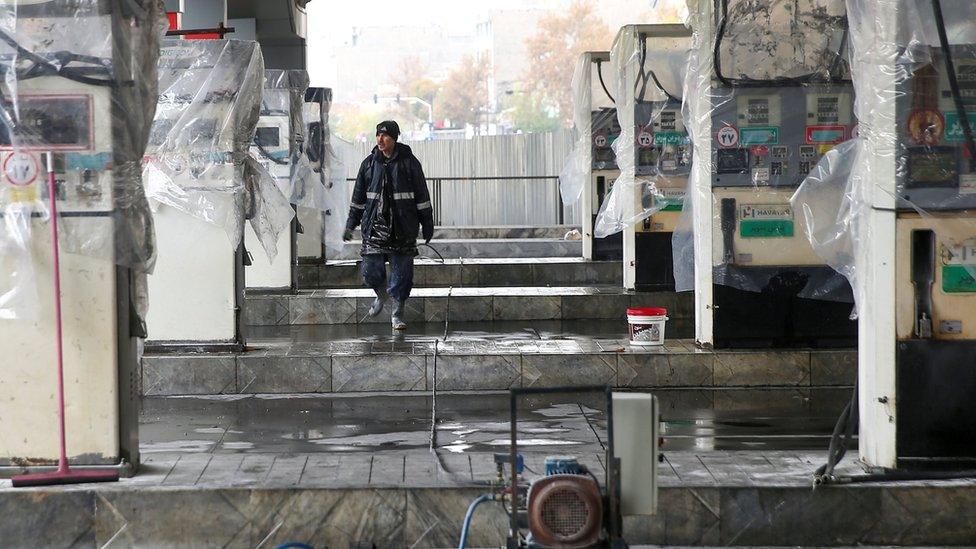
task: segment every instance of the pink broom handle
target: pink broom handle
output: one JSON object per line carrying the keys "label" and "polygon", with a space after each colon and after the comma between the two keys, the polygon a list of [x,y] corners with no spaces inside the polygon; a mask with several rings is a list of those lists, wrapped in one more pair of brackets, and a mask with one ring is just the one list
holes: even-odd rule
{"label": "pink broom handle", "polygon": [[46,160],[48,191],[50,203],[50,219],[53,261],[54,301],[55,312],[56,348],[57,367],[60,450],[58,472],[68,472],[68,465],[66,451],[65,405],[64,394],[63,353],[62,314],[58,229],[58,216],[56,200],[56,183],[51,152],[45,152]]}

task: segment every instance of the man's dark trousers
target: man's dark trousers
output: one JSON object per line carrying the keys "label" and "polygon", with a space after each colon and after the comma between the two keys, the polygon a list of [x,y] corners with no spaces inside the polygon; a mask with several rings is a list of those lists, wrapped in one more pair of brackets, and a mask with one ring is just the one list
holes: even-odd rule
{"label": "man's dark trousers", "polygon": [[[402,302],[408,298],[413,286],[414,264],[414,255],[396,254],[366,254],[362,256],[362,274],[365,284],[374,289],[386,288],[389,294],[394,300]],[[387,281],[385,264],[388,260],[391,266],[391,273],[388,286]]]}

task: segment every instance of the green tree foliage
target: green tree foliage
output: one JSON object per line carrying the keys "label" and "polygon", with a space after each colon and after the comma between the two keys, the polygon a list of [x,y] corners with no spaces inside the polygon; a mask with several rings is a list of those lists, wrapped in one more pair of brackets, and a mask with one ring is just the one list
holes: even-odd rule
{"label": "green tree foliage", "polygon": [[553,116],[545,104],[544,98],[537,92],[525,92],[507,96],[505,103],[506,107],[504,111],[505,115],[515,129],[527,133],[537,133],[554,131],[561,126],[562,120],[557,116]]}

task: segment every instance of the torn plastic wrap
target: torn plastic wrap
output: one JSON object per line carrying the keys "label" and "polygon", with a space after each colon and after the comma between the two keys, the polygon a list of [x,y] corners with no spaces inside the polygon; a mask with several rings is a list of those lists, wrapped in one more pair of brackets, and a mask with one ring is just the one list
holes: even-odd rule
{"label": "torn plastic wrap", "polygon": [[144,170],[147,194],[152,200],[224,229],[235,249],[241,242],[245,217],[262,198],[250,193],[281,193],[266,170],[256,161],[245,172],[245,166],[260,111],[264,70],[260,47],[254,41],[214,40],[197,41],[165,40],[161,49],[159,65],[159,100],[150,138]]}
{"label": "torn plastic wrap", "polygon": [[[680,291],[694,287],[695,259],[711,262],[713,283],[734,289],[831,301],[852,302],[851,289],[844,279],[835,275],[809,244],[804,226],[789,202],[798,185],[827,153],[850,137],[857,125],[853,109],[854,95],[846,59],[848,37],[843,0],[705,0],[692,12],[695,44],[684,86],[686,117],[697,154],[687,189],[685,211],[673,238],[676,286]],[[694,227],[701,231],[710,224],[712,249],[693,251]],[[710,217],[712,222],[695,224],[693,215]],[[707,19],[709,8],[714,8],[715,24]]]}
{"label": "torn plastic wrap", "polygon": [[[332,93],[330,88],[309,88],[303,112],[307,134],[307,141],[302,161],[307,163],[310,169],[297,172],[293,182],[292,203],[305,210],[304,217],[315,221],[304,223],[307,237],[316,237],[332,251],[341,251],[345,245],[341,238],[345,228],[345,218],[351,199],[353,182],[346,182],[346,169],[335,149],[340,141],[332,135],[330,127],[330,113],[332,101]],[[300,218],[304,213],[299,209]]]}
{"label": "torn plastic wrap", "polygon": [[152,270],[155,257],[154,229],[141,178],[141,162],[156,102],[158,44],[167,23],[157,2],[137,1],[124,5],[96,0],[80,0],[72,2],[8,3],[0,6],[0,95],[0,164],[3,170],[0,197],[0,319],[37,319],[48,292],[52,266],[45,152],[52,151],[56,181],[62,275],[69,279],[77,264],[89,265],[89,258],[131,268],[139,274]]}
{"label": "torn plastic wrap", "polygon": [[[854,0],[848,2],[852,47],[852,73],[857,95],[855,108],[860,122],[857,140],[826,156],[798,190],[792,204],[803,212],[814,250],[854,286],[858,311],[872,308],[872,248],[885,240],[871,232],[882,216],[894,217],[898,337],[976,337],[976,331],[965,322],[945,320],[963,309],[976,307],[976,175],[976,145],[972,136],[976,130],[976,5],[969,0],[939,0],[945,31],[943,42],[932,0],[906,0],[882,3]],[[917,304],[911,296],[927,293],[918,288],[930,288],[930,297]]]}
{"label": "torn plastic wrap", "polygon": [[278,252],[278,242],[280,235],[288,229],[295,213],[278,183],[266,166],[262,165],[253,155],[249,154],[244,158],[243,172],[247,187],[247,201],[244,214],[269,260],[273,262]]}
{"label": "torn plastic wrap", "polygon": [[621,134],[612,144],[620,174],[600,208],[594,230],[595,236],[602,238],[634,226],[662,210],[680,206],[692,158],[691,141],[685,129],[681,113],[681,84],[687,64],[689,41],[687,37],[657,36],[644,32],[642,26],[627,26],[619,33],[610,52],[610,60],[617,119]]}
{"label": "torn plastic wrap", "polygon": [[263,120],[255,133],[252,150],[256,152],[257,159],[270,172],[289,203],[293,200],[292,181],[304,181],[312,169],[306,156],[302,154],[307,143],[307,129],[305,124],[303,111],[305,94],[309,83],[307,71],[301,70],[292,70],[270,69],[265,71],[265,78],[261,109],[261,116]]}
{"label": "torn plastic wrap", "polygon": [[[603,90],[602,85],[613,86],[606,52],[585,52],[579,57],[572,82],[574,114],[573,119],[573,142],[570,154],[559,176],[560,190],[563,203],[567,205],[575,204],[590,185],[592,169],[617,169],[610,146],[619,133],[616,129],[616,111],[608,88]],[[593,159],[593,149],[603,151],[602,158]]]}
{"label": "torn plastic wrap", "polygon": [[247,218],[269,260],[273,262],[278,252],[278,244],[283,243],[281,236],[289,227],[295,211],[289,206],[292,193],[292,180],[296,172],[303,170],[310,171],[308,164],[300,153],[305,141],[305,134],[302,113],[305,92],[308,86],[307,71],[274,69],[265,71],[264,83],[260,114],[250,150],[251,154],[245,163],[245,172],[257,193],[249,205],[254,210],[247,212]]}

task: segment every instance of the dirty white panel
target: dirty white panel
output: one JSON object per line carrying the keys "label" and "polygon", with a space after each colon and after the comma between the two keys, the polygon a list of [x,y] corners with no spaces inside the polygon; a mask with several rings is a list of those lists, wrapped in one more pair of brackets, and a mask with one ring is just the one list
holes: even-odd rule
{"label": "dirty white panel", "polygon": [[291,233],[288,229],[280,235],[277,244],[277,255],[273,261],[269,260],[260,243],[251,225],[248,224],[245,229],[245,247],[250,252],[252,259],[252,264],[246,267],[246,287],[260,289],[288,289],[291,285]]}
{"label": "dirty white panel", "polygon": [[[112,261],[61,252],[61,263],[67,443],[68,456],[72,463],[116,463],[119,457],[117,358],[116,268]],[[46,223],[34,220],[31,241],[38,295],[36,317],[29,320],[0,320],[0,348],[3,352],[0,362],[0,463],[42,460],[52,462],[58,459],[59,448],[52,252]],[[86,224],[94,231],[106,231],[107,219],[62,219],[65,230],[75,232],[85,229],[71,224]],[[0,287],[7,286],[10,269],[0,267]]]}
{"label": "dirty white panel", "polygon": [[223,228],[210,224],[165,205],[160,205],[155,216],[158,256],[154,272],[148,277],[149,309],[147,316],[148,340],[155,342],[189,342],[212,343],[233,341],[236,335],[235,316],[235,252]]}
{"label": "dirty white panel", "polygon": [[322,255],[323,229],[324,229],[322,219],[323,213],[319,210],[309,208],[299,207],[297,217],[305,232],[297,235],[298,254],[299,258],[308,259],[320,259]]}

